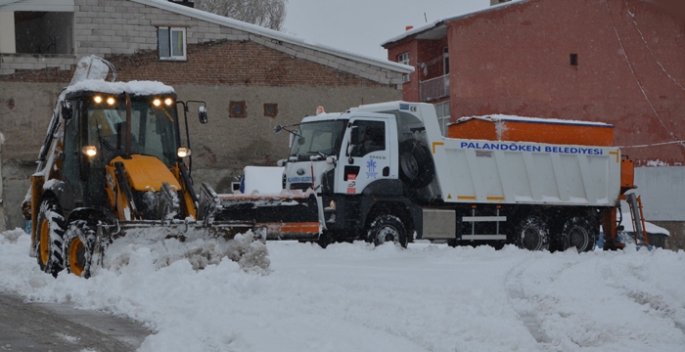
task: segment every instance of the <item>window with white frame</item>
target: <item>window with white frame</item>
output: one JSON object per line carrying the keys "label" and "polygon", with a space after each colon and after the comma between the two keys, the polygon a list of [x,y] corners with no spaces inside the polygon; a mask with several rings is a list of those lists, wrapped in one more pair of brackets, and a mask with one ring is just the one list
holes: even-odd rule
{"label": "window with white frame", "polygon": [[[410,65],[409,52],[405,52],[403,53],[398,55],[397,58],[397,62],[401,64],[408,65]],[[402,82],[404,83],[409,82],[410,78],[409,79],[409,74],[404,74],[402,77]]]}
{"label": "window with white frame", "polygon": [[451,121],[450,118],[450,102],[448,101],[435,104],[437,119],[438,117],[438,122],[442,136],[446,137],[448,133],[448,126]]}
{"label": "window with white frame", "polygon": [[158,27],[158,46],[159,58],[162,60],[173,60],[184,61],[187,59],[186,50],[186,28],[180,27]]}

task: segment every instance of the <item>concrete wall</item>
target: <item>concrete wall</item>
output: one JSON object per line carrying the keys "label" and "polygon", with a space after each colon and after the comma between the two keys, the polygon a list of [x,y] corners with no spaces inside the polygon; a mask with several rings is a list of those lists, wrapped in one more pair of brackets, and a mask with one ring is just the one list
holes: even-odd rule
{"label": "concrete wall", "polygon": [[14,17],[14,12],[0,12],[0,53],[15,53],[16,49],[15,40]]}
{"label": "concrete wall", "polygon": [[635,169],[635,183],[638,187],[635,192],[640,196],[644,207],[645,217],[648,221],[685,221],[685,166],[678,166],[674,167],[640,167]]}
{"label": "concrete wall", "polygon": [[685,250],[685,222],[671,221],[649,221],[656,225],[662,227],[670,231],[670,236],[666,239],[665,248],[668,249],[677,251],[680,250]]}
{"label": "concrete wall", "polygon": [[[0,176],[0,231],[4,231],[7,229],[6,224],[6,219],[4,210],[5,206],[3,186],[3,180]],[[4,142],[4,135],[0,131],[0,161],[2,157],[2,145]],[[2,163],[0,163],[0,175],[2,175]]]}

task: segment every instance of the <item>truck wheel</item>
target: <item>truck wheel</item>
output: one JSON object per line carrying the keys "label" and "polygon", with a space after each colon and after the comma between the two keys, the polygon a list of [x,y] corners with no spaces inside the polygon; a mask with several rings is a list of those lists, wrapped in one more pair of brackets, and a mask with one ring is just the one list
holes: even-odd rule
{"label": "truck wheel", "polygon": [[547,224],[542,219],[537,216],[528,216],[519,222],[515,232],[516,239],[515,240],[516,245],[521,248],[531,250],[545,250],[549,249],[549,230]]}
{"label": "truck wheel", "polygon": [[405,184],[411,188],[422,188],[430,184],[434,178],[434,163],[429,149],[418,140],[413,139],[402,142],[399,147],[400,177]]}
{"label": "truck wheel", "polygon": [[92,257],[95,240],[95,231],[83,221],[79,222],[71,226],[65,235],[64,241],[65,267],[68,272],[80,277],[89,278],[91,274],[91,269]]}
{"label": "truck wheel", "polygon": [[64,268],[63,255],[63,248],[62,248],[65,224],[65,219],[61,214],[61,210],[56,202],[50,199],[46,199],[41,203],[37,220],[36,236],[37,256],[37,261],[41,270],[56,277],[59,272]]}
{"label": "truck wheel", "polygon": [[580,252],[584,252],[592,250],[594,248],[597,236],[598,229],[592,226],[591,222],[587,219],[583,217],[573,217],[567,221],[563,226],[561,234],[561,238],[562,250],[574,247]]}
{"label": "truck wheel", "polygon": [[407,231],[401,220],[396,216],[384,214],[375,218],[368,228],[366,237],[368,241],[373,243],[377,246],[387,242],[393,242],[406,248],[408,240],[407,235]]}

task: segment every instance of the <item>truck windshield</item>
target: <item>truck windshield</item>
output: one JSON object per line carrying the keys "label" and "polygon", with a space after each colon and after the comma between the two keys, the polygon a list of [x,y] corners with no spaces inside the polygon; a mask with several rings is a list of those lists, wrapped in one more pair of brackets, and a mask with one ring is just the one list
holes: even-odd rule
{"label": "truck windshield", "polygon": [[329,120],[327,121],[308,122],[300,125],[297,134],[294,139],[291,151],[291,156],[296,156],[299,161],[308,161],[313,155],[338,155],[348,120]]}
{"label": "truck windshield", "polygon": [[126,108],[124,98],[114,104],[91,104],[88,108],[87,126],[88,144],[95,146],[103,158],[101,160],[107,164],[113,157],[125,154],[127,138],[131,143],[131,154],[143,154],[157,157],[167,165],[171,166],[175,163],[178,144],[176,121],[177,117],[175,103],[168,106],[162,104],[155,106],[150,98],[141,99],[137,98],[132,99],[131,110],[131,135],[126,134]]}

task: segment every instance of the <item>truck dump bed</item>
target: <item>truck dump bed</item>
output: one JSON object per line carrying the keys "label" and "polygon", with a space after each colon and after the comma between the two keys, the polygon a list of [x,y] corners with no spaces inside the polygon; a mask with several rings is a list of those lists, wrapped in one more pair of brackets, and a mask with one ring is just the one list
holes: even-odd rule
{"label": "truck dump bed", "polygon": [[619,201],[621,169],[621,159],[620,150],[615,147],[547,144],[538,143],[443,138],[432,143],[432,150],[436,163],[438,181],[441,189],[442,197],[445,202],[456,202],[506,204],[526,203],[531,204],[600,206],[614,206]]}

